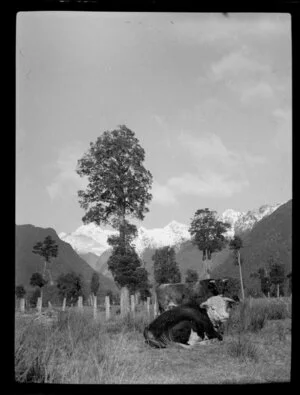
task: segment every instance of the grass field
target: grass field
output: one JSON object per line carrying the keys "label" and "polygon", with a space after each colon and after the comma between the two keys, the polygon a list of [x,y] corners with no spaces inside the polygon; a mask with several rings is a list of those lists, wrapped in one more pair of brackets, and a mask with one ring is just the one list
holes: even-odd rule
{"label": "grass field", "polygon": [[15,377],[18,382],[68,383],[101,384],[107,383],[120,384],[209,384],[285,382],[290,381],[291,359],[291,300],[261,299],[254,299],[238,306],[232,311],[231,317],[226,326],[223,341],[204,345],[198,345],[192,350],[184,349],[175,344],[166,349],[152,349],[145,344],[142,331],[152,317],[148,318],[144,311],[137,312],[134,319],[129,316],[123,319],[115,315],[106,323],[102,312],[98,320],[93,320],[92,311],[86,308],[82,313],[72,309],[58,313],[58,319],[48,325],[33,319],[33,314],[16,314],[15,353]]}

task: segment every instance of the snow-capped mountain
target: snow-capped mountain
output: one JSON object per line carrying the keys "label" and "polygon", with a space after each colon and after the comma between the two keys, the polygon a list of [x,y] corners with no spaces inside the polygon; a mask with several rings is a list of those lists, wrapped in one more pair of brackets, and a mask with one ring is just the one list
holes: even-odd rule
{"label": "snow-capped mountain", "polygon": [[[173,221],[162,228],[147,229],[143,227],[138,228],[138,234],[134,242],[137,253],[141,255],[146,248],[154,249],[169,245],[174,246],[177,251],[182,243],[191,239],[191,236],[188,230],[190,226]],[[87,225],[83,225],[70,234],[60,233],[59,236],[62,240],[68,243],[80,254],[85,254],[89,252],[93,253],[99,256],[104,252],[111,248],[107,242],[107,238],[112,235],[117,234],[117,231],[109,230],[105,230],[92,223]],[[219,217],[223,222],[227,222],[231,224],[231,228],[227,231],[227,237],[233,237],[234,234],[244,232],[252,229],[254,225],[264,217],[270,214],[278,208],[281,204],[264,205],[255,210],[246,212],[241,212],[230,209],[225,210]]]}

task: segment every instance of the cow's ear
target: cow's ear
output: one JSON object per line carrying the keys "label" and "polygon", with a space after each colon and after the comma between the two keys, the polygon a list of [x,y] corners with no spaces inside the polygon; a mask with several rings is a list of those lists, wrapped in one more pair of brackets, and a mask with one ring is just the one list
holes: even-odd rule
{"label": "cow's ear", "polygon": [[208,307],[208,303],[206,302],[204,302],[200,304],[200,308],[202,308],[207,309]]}

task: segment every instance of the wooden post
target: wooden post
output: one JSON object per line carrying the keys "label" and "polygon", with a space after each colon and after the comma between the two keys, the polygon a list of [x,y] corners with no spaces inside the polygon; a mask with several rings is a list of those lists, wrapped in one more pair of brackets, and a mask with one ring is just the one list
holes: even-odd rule
{"label": "wooden post", "polygon": [[147,297],[146,306],[148,316],[150,316],[150,297]]}
{"label": "wooden post", "polygon": [[94,295],[93,300],[93,315],[94,319],[97,319],[97,299],[96,295]]}
{"label": "wooden post", "polygon": [[131,312],[134,318],[135,314],[135,295],[131,295]]}
{"label": "wooden post", "polygon": [[20,308],[21,312],[25,312],[25,298],[21,298],[20,301]]}
{"label": "wooden post", "polygon": [[78,309],[81,310],[82,310],[83,307],[82,302],[82,296],[79,296],[78,299]]}
{"label": "wooden post", "polygon": [[37,302],[37,309],[39,313],[41,313],[42,307],[42,298],[40,297],[38,297]]}
{"label": "wooden post", "polygon": [[110,318],[110,300],[109,296],[105,296],[105,308],[106,316],[106,320],[109,320]]}
{"label": "wooden post", "polygon": [[52,309],[52,305],[50,301],[48,301],[48,308],[51,309]]}
{"label": "wooden post", "polygon": [[66,305],[66,298],[65,296],[63,300],[62,311],[65,311]]}
{"label": "wooden post", "polygon": [[155,291],[152,295],[153,299],[153,309],[154,319],[158,314],[158,310],[157,295]]}
{"label": "wooden post", "polygon": [[120,305],[121,313],[121,317],[125,317],[129,312],[129,292],[127,288],[125,287],[124,286],[121,290]]}

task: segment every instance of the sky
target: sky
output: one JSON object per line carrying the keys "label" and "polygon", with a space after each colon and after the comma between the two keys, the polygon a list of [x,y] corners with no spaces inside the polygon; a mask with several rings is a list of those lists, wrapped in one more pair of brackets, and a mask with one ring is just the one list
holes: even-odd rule
{"label": "sky", "polygon": [[240,211],[247,211],[265,204],[283,203],[292,198],[291,19],[289,14],[255,14],[182,13],[36,12],[22,12],[17,15],[16,63],[16,223],[55,228],[56,232],[72,232],[81,225],[84,212],[78,203],[77,191],[86,187],[87,181],[75,173],[77,162],[102,133],[124,124],[134,132],[145,152],[144,167],[153,174],[152,199],[143,222],[137,224],[149,228],[163,227],[173,220],[189,225],[196,210],[207,207],[220,213],[229,208]]}

